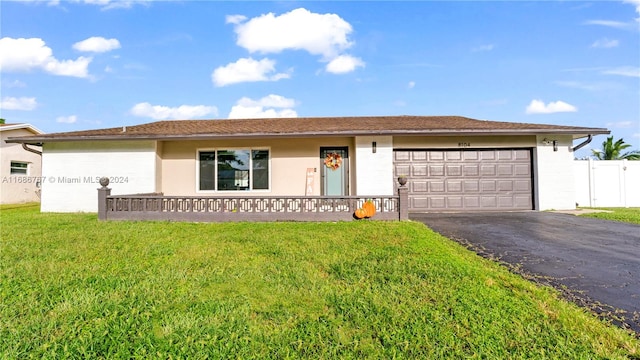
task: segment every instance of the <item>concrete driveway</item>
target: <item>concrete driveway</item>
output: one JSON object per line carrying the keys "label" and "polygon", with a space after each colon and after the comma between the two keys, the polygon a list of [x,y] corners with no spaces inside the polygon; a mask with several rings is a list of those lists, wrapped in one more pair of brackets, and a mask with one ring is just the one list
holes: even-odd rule
{"label": "concrete driveway", "polygon": [[513,270],[544,284],[554,286],[570,299],[599,313],[621,325],[625,324],[640,334],[640,226],[557,213],[532,212],[409,214],[412,220],[421,221],[434,230],[467,246],[481,255],[504,262]]}

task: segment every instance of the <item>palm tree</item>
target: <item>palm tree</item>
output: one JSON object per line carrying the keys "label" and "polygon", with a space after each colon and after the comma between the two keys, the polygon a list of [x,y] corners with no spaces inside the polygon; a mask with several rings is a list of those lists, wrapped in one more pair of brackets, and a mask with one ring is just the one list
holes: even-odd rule
{"label": "palm tree", "polygon": [[640,150],[635,150],[622,153],[623,150],[628,148],[632,145],[624,143],[623,139],[621,138],[614,143],[613,140],[613,136],[609,136],[602,144],[602,150],[596,149],[592,149],[592,153],[594,157],[598,160],[621,160],[625,159],[630,160],[640,160]]}

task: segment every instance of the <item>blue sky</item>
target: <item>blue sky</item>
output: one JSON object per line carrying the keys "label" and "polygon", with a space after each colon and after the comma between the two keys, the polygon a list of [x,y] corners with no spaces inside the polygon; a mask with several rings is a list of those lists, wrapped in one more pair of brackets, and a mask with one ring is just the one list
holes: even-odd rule
{"label": "blue sky", "polygon": [[[640,150],[640,1],[448,2],[424,1],[390,2],[314,2],[310,1],[250,2],[180,1],[29,1],[1,2],[0,70],[1,78],[1,116],[9,123],[28,122],[48,133],[139,124],[166,119],[210,119],[288,116],[433,115],[460,115],[478,119],[609,128],[617,139],[621,137]],[[598,135],[590,147],[597,148],[606,137]]]}

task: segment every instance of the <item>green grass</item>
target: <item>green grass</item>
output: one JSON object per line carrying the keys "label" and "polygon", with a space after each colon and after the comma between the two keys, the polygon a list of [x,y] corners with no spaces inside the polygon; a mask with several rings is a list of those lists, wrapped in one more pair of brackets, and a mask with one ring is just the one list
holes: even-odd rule
{"label": "green grass", "polygon": [[640,224],[640,208],[595,208],[593,209],[606,210],[611,212],[603,212],[584,214],[579,216],[608,220],[631,223],[634,224]]}
{"label": "green grass", "polygon": [[97,222],[95,214],[41,214],[35,207],[0,208],[0,359],[57,358],[181,358],[198,359],[240,358],[245,359],[328,358],[534,358],[563,359],[640,358],[640,343],[630,332],[608,325],[583,309],[559,299],[557,292],[536,286],[417,223],[367,221],[343,223],[244,223],[206,224],[151,222]]}

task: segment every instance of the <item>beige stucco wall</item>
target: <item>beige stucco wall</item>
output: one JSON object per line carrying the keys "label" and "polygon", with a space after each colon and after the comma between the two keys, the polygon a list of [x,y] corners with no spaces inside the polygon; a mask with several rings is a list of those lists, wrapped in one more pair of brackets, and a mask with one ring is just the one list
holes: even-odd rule
{"label": "beige stucco wall", "polygon": [[[321,169],[323,165],[319,156],[321,147],[345,146],[349,148],[350,195],[356,195],[381,191],[380,186],[387,188],[389,184],[382,184],[381,181],[393,181],[393,168],[391,155],[393,149],[428,148],[484,148],[507,147],[519,148],[536,146],[536,136],[476,136],[454,137],[401,136],[399,137],[359,137],[360,143],[354,138],[343,137],[272,139],[259,139],[212,141],[160,141],[157,146],[160,162],[156,167],[160,176],[157,180],[157,188],[166,195],[224,194],[226,196],[238,196],[265,195],[270,196],[305,195],[306,168],[318,169],[314,176],[313,195],[321,195]],[[271,185],[269,191],[231,192],[197,191],[197,151],[208,149],[226,149],[229,148],[270,148],[271,164]],[[359,159],[364,154],[369,157],[383,157],[389,161],[388,166],[371,166],[366,158]],[[373,140],[379,143],[378,153],[372,155],[370,147]],[[375,167],[377,173],[367,175]],[[356,178],[356,173],[360,173],[360,178]]]}
{"label": "beige stucco wall", "polygon": [[[27,151],[23,149],[21,144],[8,144],[4,141],[9,137],[13,137],[35,135],[27,129],[14,129],[0,131],[0,203],[5,204],[15,203],[36,202],[40,202],[40,189],[38,188],[42,173],[41,168],[41,156]],[[12,161],[28,162],[28,166],[27,175],[10,175],[10,166]],[[41,147],[30,146],[32,149],[41,151]]]}
{"label": "beige stucco wall", "polygon": [[[294,196],[305,195],[306,175],[306,168],[316,168],[313,187],[313,195],[320,195],[321,191],[320,166],[320,147],[345,146],[349,147],[350,189],[350,194],[355,194],[355,169],[353,160],[354,152],[354,138],[332,137],[325,138],[266,139],[207,141],[164,141],[158,147],[162,161],[160,172],[162,177],[161,182],[161,191],[166,195],[224,194],[226,196],[283,196],[287,195]],[[248,192],[228,192],[198,191],[196,179],[197,169],[197,151],[208,149],[232,149],[235,148],[266,148],[270,150],[270,190],[259,190]]]}

